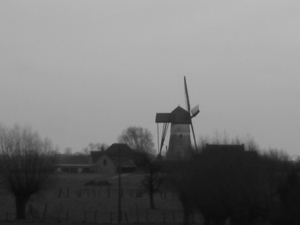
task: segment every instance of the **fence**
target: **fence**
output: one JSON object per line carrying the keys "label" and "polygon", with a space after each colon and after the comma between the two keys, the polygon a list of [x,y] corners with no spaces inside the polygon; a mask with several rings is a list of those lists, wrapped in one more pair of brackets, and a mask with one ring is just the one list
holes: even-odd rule
{"label": "fence", "polygon": [[[109,223],[113,224],[118,223],[118,212],[111,211],[107,212],[96,211],[92,212],[84,211],[80,214],[76,214],[70,211],[59,212],[54,215],[48,215],[43,211],[36,209],[32,208],[27,211],[27,221],[56,222],[60,222],[79,223],[77,222],[86,223],[103,223],[107,224]],[[139,210],[135,212],[123,211],[121,215],[122,219],[121,218],[122,223],[170,223],[174,224],[183,222],[183,211],[166,211],[144,210]],[[200,215],[196,214],[192,214],[190,218],[191,224],[202,224],[203,220]],[[15,218],[15,214],[11,213],[5,212],[3,216],[0,216],[2,218],[1,221],[13,221]]]}
{"label": "fence", "polygon": [[[26,211],[28,220],[35,221],[77,222],[98,223],[116,223],[118,219],[117,207],[118,189],[109,186],[103,187],[60,187],[52,191],[45,197],[44,201],[39,200],[30,202],[27,206]],[[149,210],[149,196],[138,189],[122,189],[122,223],[182,223],[183,219],[183,213],[181,209],[181,205],[175,192],[165,191],[156,196],[155,202],[158,206],[156,210]],[[0,221],[10,221],[15,220],[14,205],[12,197],[9,201],[10,208],[6,203],[0,212]],[[196,214],[191,216],[191,222],[196,223],[201,223],[202,219],[200,215]]]}
{"label": "fence", "polygon": [[[81,198],[87,197],[98,198],[105,197],[109,198],[116,195],[118,193],[118,189],[116,188],[107,187],[101,188],[82,188],[70,190],[70,188],[64,188],[60,187],[58,190],[57,195],[58,198],[68,198],[72,197]],[[129,197],[133,197],[140,198],[144,196],[145,192],[140,189],[122,189],[121,192],[122,197],[126,196]],[[173,192],[164,191],[159,194],[161,198],[166,199],[168,195],[169,197],[177,197],[177,193]]]}

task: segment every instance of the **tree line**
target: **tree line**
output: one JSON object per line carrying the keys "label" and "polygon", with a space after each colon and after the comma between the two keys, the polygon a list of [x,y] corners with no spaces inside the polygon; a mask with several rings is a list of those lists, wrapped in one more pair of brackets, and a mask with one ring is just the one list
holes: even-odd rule
{"label": "tree line", "polygon": [[[281,151],[273,150],[266,152],[262,152],[255,148],[249,148],[245,151],[244,145],[203,145],[199,152],[195,153],[190,160],[166,163],[165,168],[168,184],[176,191],[184,209],[185,217],[185,223],[189,224],[189,215],[194,211],[200,212],[203,216],[205,225],[223,225],[229,219],[231,225],[274,224],[300,224],[300,193],[299,162],[293,162],[287,154]],[[240,151],[236,148],[240,146]]]}
{"label": "tree line", "polygon": [[[129,126],[129,127],[123,130],[121,134],[117,137],[117,141],[120,143],[125,143],[130,147],[140,153],[155,154],[153,139],[152,133],[147,129],[142,127],[136,126]],[[90,142],[87,147],[84,147],[81,151],[73,153],[73,152],[72,148],[68,147],[64,149],[64,154],[69,155],[90,155],[91,150],[92,151],[105,151],[109,146],[105,143],[99,143],[101,142],[94,143]]]}
{"label": "tree line", "polygon": [[[151,133],[146,129],[142,128],[130,127],[119,136],[118,140],[129,145],[146,156],[140,166],[144,167],[145,174],[141,186],[149,195],[150,208],[155,208],[153,196],[164,188],[171,189],[176,192],[183,206],[186,225],[190,222],[190,214],[195,211],[202,214],[206,225],[223,225],[228,219],[232,225],[239,224],[251,225],[258,224],[300,224],[300,181],[299,177],[300,161],[293,161],[285,152],[275,150],[261,151],[253,140],[243,142],[238,138],[232,140],[224,139],[216,139],[207,144],[208,140],[201,139],[199,143],[200,148],[187,160],[170,161],[158,160],[153,153],[154,146]],[[58,149],[54,147],[49,139],[43,139],[29,127],[14,126],[10,128],[0,124],[0,167],[1,187],[14,195],[16,207],[16,219],[22,219],[26,217],[25,213],[26,205],[31,196],[50,187],[55,179],[55,166]],[[90,148],[94,147],[100,150],[105,145],[89,145]]]}
{"label": "tree line", "polygon": [[[16,211],[16,219],[21,220],[26,218],[26,207],[31,197],[46,189],[51,188],[57,179],[55,175],[57,160],[58,148],[54,146],[49,139],[42,139],[38,133],[32,130],[30,126],[23,127],[18,125],[9,128],[0,123],[0,188],[13,195],[15,199]],[[128,127],[118,138],[119,142],[126,143],[132,148],[141,154],[137,162],[143,166],[148,161],[148,157],[151,152],[153,155],[153,145],[152,134],[147,129],[139,127]],[[87,155],[91,151],[102,151],[106,150],[108,146],[103,143],[90,143],[87,147],[83,149],[82,154]],[[72,154],[72,148],[65,148],[65,154]],[[81,153],[76,155],[81,155]]]}

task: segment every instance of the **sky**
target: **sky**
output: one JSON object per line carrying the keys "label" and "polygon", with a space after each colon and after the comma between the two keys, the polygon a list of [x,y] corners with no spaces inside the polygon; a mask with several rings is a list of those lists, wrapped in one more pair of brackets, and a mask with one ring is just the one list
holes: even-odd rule
{"label": "sky", "polygon": [[157,112],[170,112],[178,106],[186,108],[184,92],[184,76],[186,76],[191,106],[199,104],[200,112],[193,120],[196,137],[213,136],[217,133],[225,133],[230,137],[252,137],[262,149],[276,148],[284,150],[291,155],[300,155],[300,17],[300,2],[296,0],[235,0],[219,1],[215,0],[183,1],[172,0],[87,1],[67,0],[52,1],[39,0],[23,1],[5,0],[0,2],[0,122],[8,126],[16,124],[29,125],[43,137],[47,137],[63,151],[70,146],[74,152],[80,151],[90,143],[105,143],[109,145],[115,142],[124,129],[130,126],[139,126],[149,129],[152,133],[157,147],[157,129],[155,118]]}

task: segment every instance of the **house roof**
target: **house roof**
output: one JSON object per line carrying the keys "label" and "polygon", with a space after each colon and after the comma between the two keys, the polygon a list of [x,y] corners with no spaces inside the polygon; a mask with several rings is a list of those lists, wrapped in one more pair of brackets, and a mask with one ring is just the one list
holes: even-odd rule
{"label": "house roof", "polygon": [[67,165],[76,164],[89,164],[89,156],[85,155],[72,155],[62,154],[58,154],[57,157],[57,164],[69,164]]}
{"label": "house roof", "polygon": [[57,164],[54,166],[59,167],[67,167],[82,168],[88,168],[95,167],[94,165],[86,164]]}
{"label": "house roof", "polygon": [[227,151],[234,152],[244,152],[245,150],[245,149],[243,144],[239,145],[232,145],[230,144],[226,145],[210,144],[206,144],[206,150],[208,151],[212,151],[221,152],[219,151],[225,152],[229,152]]}
{"label": "house roof", "polygon": [[191,117],[189,112],[179,106],[178,107],[174,109],[171,113],[171,119],[172,123],[177,124],[191,124]]}
{"label": "house roof", "polygon": [[119,143],[114,143],[108,148],[104,151],[91,151],[91,155],[90,153],[92,163],[96,163],[103,155],[108,155],[114,162],[114,159],[119,158],[119,149],[120,151],[120,156],[123,162],[125,158],[126,159],[131,158],[133,159],[138,153],[134,150],[130,148],[127,144]]}

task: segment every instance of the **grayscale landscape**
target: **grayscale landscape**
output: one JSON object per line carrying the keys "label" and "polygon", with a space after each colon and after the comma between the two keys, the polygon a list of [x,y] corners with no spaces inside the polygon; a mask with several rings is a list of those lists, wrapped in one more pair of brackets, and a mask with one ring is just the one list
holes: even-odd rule
{"label": "grayscale landscape", "polygon": [[28,1],[2,0],[0,7],[0,224],[136,224],[267,225],[300,225],[300,156],[299,152],[300,116],[300,65],[298,61],[300,54],[300,2],[295,0],[229,0],[225,1],[133,0],[124,1],[34,0]]}

